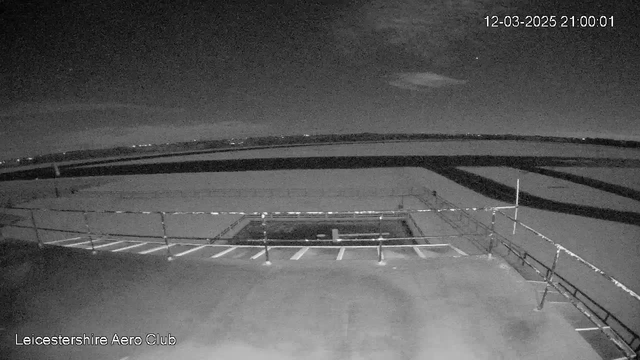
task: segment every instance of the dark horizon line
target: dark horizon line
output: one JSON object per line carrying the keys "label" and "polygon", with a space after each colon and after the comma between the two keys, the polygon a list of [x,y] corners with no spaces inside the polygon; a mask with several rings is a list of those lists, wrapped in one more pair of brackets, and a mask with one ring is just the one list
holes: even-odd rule
{"label": "dark horizon line", "polygon": [[[315,145],[327,145],[335,143],[357,143],[386,142],[390,141],[401,142],[432,140],[500,140],[507,141],[511,140],[574,143],[630,148],[640,148],[640,141],[607,138],[554,136],[548,135],[488,134],[466,133],[383,133],[361,132],[342,134],[338,133],[320,134],[278,135],[247,137],[236,137],[220,139],[205,139],[167,143],[125,145],[103,148],[83,149],[37,155],[30,157],[25,157],[6,159],[0,159],[0,168],[7,167],[17,167],[47,162],[79,160],[137,153],[143,154],[148,152],[171,151],[171,148],[181,147],[184,151],[201,149],[195,153],[201,153],[207,150],[251,150],[267,148],[304,146]],[[203,144],[209,147],[202,148]]]}

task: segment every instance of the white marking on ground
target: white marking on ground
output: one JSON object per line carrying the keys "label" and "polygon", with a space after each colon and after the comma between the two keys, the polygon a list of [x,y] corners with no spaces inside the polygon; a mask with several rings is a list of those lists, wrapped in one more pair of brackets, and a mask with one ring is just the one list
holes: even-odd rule
{"label": "white marking on ground", "polygon": [[81,242],[67,245],[63,245],[61,246],[68,247],[72,247],[86,244],[90,244],[92,242],[90,241],[83,241],[85,242]]}
{"label": "white marking on ground", "polygon": [[468,256],[468,254],[457,248],[449,244],[449,248],[450,247],[455,251],[460,254],[464,256]]}
{"label": "white marking on ground", "polygon": [[66,241],[69,241],[81,239],[83,237],[76,237],[74,238],[64,239],[51,241],[47,242],[44,243],[46,244],[53,244]]}
{"label": "white marking on ground", "polygon": [[303,247],[290,258],[290,260],[299,260],[309,249],[309,247]]}
{"label": "white marking on ground", "polygon": [[113,250],[111,251],[114,252],[118,252],[131,249],[134,248],[148,244],[146,242],[142,242],[142,243],[135,244],[130,246]]}
{"label": "white marking on ground", "polygon": [[206,247],[208,246],[206,245],[202,245],[191,249],[189,249],[180,253],[175,254],[174,256],[177,257],[181,256],[197,251]]}
{"label": "white marking on ground", "polygon": [[139,254],[147,254],[158,251],[160,250],[169,248],[175,245],[176,244],[170,244],[167,246],[168,245],[164,245],[154,248],[140,252]]}
{"label": "white marking on ground", "polygon": [[251,257],[251,260],[254,260],[260,257],[264,254],[265,254],[266,251],[263,249]]}
{"label": "white marking on ground", "polygon": [[237,247],[238,246],[234,246],[212,256],[210,257],[213,258],[217,258],[223,256],[232,251],[236,249]]}
{"label": "white marking on ground", "polygon": [[419,247],[415,246],[412,246],[412,247],[416,253],[420,258],[425,259],[426,257],[422,251],[421,251]]}
{"label": "white marking on ground", "polygon": [[94,249],[96,249],[111,246],[125,242],[123,241],[114,241],[116,242],[112,242],[96,246],[94,246]]}
{"label": "white marking on ground", "polygon": [[345,247],[341,247],[337,257],[336,260],[341,261],[343,257],[345,252]]}

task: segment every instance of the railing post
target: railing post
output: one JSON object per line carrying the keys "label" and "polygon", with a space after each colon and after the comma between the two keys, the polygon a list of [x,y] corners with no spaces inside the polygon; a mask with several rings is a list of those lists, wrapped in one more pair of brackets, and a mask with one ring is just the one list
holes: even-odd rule
{"label": "railing post", "polygon": [[384,265],[382,249],[383,238],[382,233],[382,222],[383,214],[380,214],[379,219],[379,236],[378,241],[379,239],[378,248],[378,264],[380,265]]}
{"label": "railing post", "polygon": [[546,282],[546,286],[539,305],[538,304],[537,310],[540,311],[543,309],[544,304],[546,296],[547,296],[548,290],[555,273],[555,268],[556,268],[560,253],[560,247],[557,247],[557,249],[551,269],[550,273],[545,280]]}
{"label": "railing post", "polygon": [[93,241],[93,237],[89,224],[88,214],[87,211],[83,211],[83,213],[87,235],[89,238],[91,244],[92,254],[94,254],[94,256],[97,252],[95,249]]}
{"label": "railing post", "polygon": [[492,213],[490,236],[489,237],[489,253],[488,255],[490,259],[492,256],[492,251],[494,242],[495,232],[496,213],[495,210]]}
{"label": "railing post", "polygon": [[30,214],[36,237],[36,238],[38,242],[38,247],[41,249],[45,248],[41,238],[40,237],[34,215],[34,211],[32,208],[30,211]]}
{"label": "railing post", "polygon": [[167,250],[167,259],[168,261],[172,261],[173,259],[168,241],[168,238],[166,229],[165,216],[165,212],[160,212],[161,217],[161,221],[163,233],[163,239],[165,243]]}
{"label": "railing post", "polygon": [[266,218],[266,214],[264,211],[261,215],[262,219],[263,237],[263,243],[265,252],[266,260],[264,265],[271,265],[271,263],[269,257],[268,240],[267,235]]}

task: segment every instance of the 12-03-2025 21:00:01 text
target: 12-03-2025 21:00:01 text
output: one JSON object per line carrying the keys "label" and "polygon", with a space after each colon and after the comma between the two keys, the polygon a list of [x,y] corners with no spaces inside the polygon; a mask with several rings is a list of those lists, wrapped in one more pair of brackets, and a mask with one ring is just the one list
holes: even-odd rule
{"label": "12-03-2025 21:00:01 text", "polygon": [[572,16],[562,15],[558,16],[554,15],[528,15],[524,16],[514,15],[498,16],[494,15],[484,17],[486,27],[497,28],[501,27],[510,28],[611,28],[615,25],[613,16],[596,16],[590,15]]}

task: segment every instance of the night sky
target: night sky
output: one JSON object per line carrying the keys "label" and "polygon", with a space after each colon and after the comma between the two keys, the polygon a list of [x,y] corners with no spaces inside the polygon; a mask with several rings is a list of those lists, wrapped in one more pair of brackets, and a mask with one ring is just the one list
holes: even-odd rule
{"label": "night sky", "polygon": [[[640,141],[640,36],[637,0],[561,1],[501,1],[479,0],[237,1],[155,1],[0,0],[0,159],[79,149],[198,139],[287,134],[365,132],[498,133],[631,139]],[[608,17],[604,28],[487,28],[485,15],[520,15],[555,15],[559,23],[562,15]]]}

